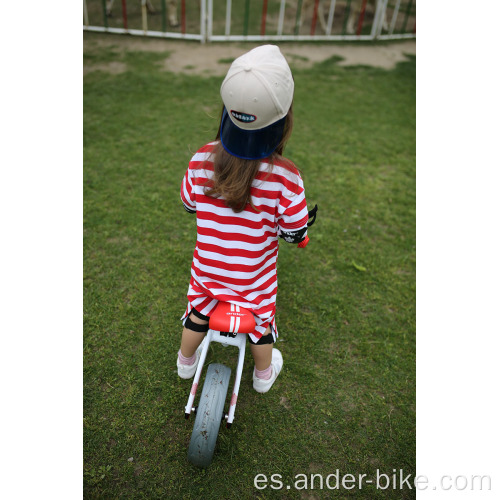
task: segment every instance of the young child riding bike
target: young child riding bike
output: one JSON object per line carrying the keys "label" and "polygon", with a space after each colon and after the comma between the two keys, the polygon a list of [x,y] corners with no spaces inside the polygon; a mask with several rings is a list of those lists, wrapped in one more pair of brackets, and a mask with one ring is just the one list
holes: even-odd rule
{"label": "young child riding bike", "polygon": [[276,45],[263,45],[244,54],[233,62],[221,86],[223,106],[219,129],[215,140],[198,150],[191,160],[182,182],[180,195],[185,209],[197,217],[197,239],[192,263],[187,308],[182,318],[184,327],[177,363],[179,377],[187,379],[194,376],[200,356],[198,349],[208,329],[208,320],[220,300],[251,310],[255,317],[256,327],[248,336],[254,361],[253,388],[261,394],[269,390],[282,369],[283,361],[280,351],[273,347],[278,335],[275,318],[276,309],[278,237],[290,243],[300,243],[306,240],[309,216],[300,172],[292,162],[282,155],[293,128],[292,104],[294,91],[293,77],[286,60]]}

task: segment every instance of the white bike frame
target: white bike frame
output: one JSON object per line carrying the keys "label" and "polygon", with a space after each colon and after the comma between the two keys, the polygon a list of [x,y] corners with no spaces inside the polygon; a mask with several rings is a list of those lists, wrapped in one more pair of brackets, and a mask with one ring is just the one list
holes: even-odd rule
{"label": "white bike frame", "polygon": [[209,329],[206,336],[206,340],[202,350],[190,393],[187,404],[185,408],[185,418],[187,419],[194,409],[193,404],[198,387],[209,346],[212,341],[220,343],[224,345],[231,345],[239,348],[239,352],[238,361],[233,392],[230,403],[229,412],[225,417],[227,421],[225,425],[229,428],[233,422],[243,368],[247,338],[247,334],[235,333],[236,337],[224,336],[218,331]]}

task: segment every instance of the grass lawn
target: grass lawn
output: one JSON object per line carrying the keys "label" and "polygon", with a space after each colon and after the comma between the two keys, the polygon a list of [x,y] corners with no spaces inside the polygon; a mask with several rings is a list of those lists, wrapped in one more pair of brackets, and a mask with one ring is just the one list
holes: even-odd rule
{"label": "grass lawn", "polygon": [[[84,54],[84,62],[126,62],[128,73],[115,75],[100,71],[86,74],[84,85],[84,498],[201,498],[205,499],[256,498],[415,498],[415,490],[375,489],[376,472],[415,474],[415,57],[389,71],[365,67],[342,68],[334,58],[307,70],[295,70],[295,129],[286,153],[302,171],[309,205],[319,204],[318,220],[310,232],[311,242],[304,251],[280,242],[277,319],[285,368],[270,392],[262,396],[253,390],[251,379],[253,364],[248,350],[233,428],[221,429],[212,466],[202,471],[187,463],[187,450],[194,421],[183,419],[191,382],[178,379],[175,366],[195,238],[195,218],[184,212],[179,197],[180,183],[192,153],[215,136],[220,108],[219,87],[222,79],[185,76],[161,71],[160,64],[168,53],[122,53],[104,48]],[[338,491],[320,490],[318,480],[306,490],[293,488],[297,474],[334,474],[338,468],[340,474],[364,475],[375,483]],[[213,345],[208,361],[236,366],[236,350]],[[253,486],[256,473],[268,475],[269,487],[260,491]],[[270,475],[281,474],[282,490],[271,489]]]}

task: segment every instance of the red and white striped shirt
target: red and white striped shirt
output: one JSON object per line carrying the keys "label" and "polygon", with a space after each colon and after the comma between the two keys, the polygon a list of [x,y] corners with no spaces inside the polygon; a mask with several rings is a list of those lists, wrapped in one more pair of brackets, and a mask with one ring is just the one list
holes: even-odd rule
{"label": "red and white striped shirt", "polygon": [[256,330],[251,334],[252,341],[258,341],[270,323],[273,327],[273,336],[278,336],[274,318],[276,310],[278,237],[282,231],[293,231],[307,228],[308,214],[302,179],[297,169],[289,162],[278,161],[271,165],[263,159],[258,174],[252,183],[251,196],[254,208],[249,203],[242,212],[237,213],[227,206],[222,197],[216,198],[205,195],[205,186],[212,178],[214,169],[212,152],[216,141],[200,149],[192,158],[181,185],[181,199],[187,211],[196,211],[197,223],[197,241],[193,258],[188,296],[189,303],[183,321],[194,307],[204,316],[210,316],[219,301],[225,301],[251,310],[256,317]]}

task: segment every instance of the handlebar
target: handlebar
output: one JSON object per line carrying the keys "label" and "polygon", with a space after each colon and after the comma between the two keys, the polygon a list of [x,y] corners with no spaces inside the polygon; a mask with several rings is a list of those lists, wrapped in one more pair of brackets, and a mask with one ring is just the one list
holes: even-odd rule
{"label": "handlebar", "polygon": [[298,243],[297,247],[300,248],[305,248],[309,242],[309,237],[306,235],[305,239],[302,242]]}
{"label": "handlebar", "polygon": [[[315,222],[316,220],[316,216],[318,209],[317,203],[314,208],[308,212],[309,219],[313,219],[309,221],[308,220],[307,226],[308,228],[312,226]],[[305,248],[309,242],[309,237],[306,235],[305,239],[296,246],[299,248]]]}

